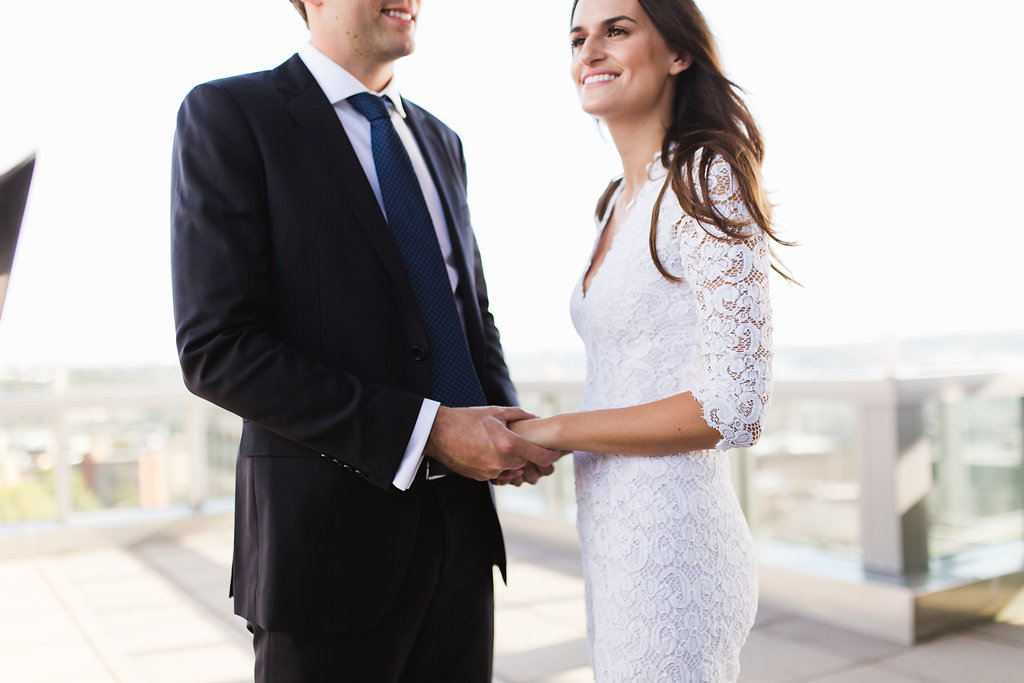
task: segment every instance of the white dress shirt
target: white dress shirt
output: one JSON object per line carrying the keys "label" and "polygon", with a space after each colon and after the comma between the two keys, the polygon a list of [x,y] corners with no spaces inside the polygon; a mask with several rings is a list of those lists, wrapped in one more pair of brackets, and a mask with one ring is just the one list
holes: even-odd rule
{"label": "white dress shirt", "polygon": [[[347,98],[358,93],[367,92],[385,96],[392,123],[408,153],[421,188],[435,229],[453,292],[457,290],[459,275],[453,259],[453,251],[441,199],[414,135],[405,122],[405,110],[393,77],[382,92],[374,93],[346,70],[307,42],[300,47],[298,54],[332,105],[372,188],[382,211],[386,217],[372,150],[370,122],[353,107]],[[423,459],[423,451],[440,404],[432,399],[424,399],[420,412],[393,484],[401,490],[407,490],[411,485]],[[456,304],[462,319],[461,303],[456,295]]]}

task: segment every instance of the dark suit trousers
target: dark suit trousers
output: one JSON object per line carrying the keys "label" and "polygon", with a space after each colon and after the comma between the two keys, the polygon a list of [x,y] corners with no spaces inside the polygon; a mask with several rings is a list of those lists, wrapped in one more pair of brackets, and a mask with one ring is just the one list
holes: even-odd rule
{"label": "dark suit trousers", "polygon": [[492,531],[479,514],[479,497],[473,497],[469,481],[452,475],[431,482],[419,477],[413,486],[424,488],[423,513],[410,565],[395,602],[379,623],[364,631],[341,634],[284,633],[254,628],[255,683],[334,683],[338,682],[395,683],[490,683],[492,675],[493,647],[493,579],[490,549]]}

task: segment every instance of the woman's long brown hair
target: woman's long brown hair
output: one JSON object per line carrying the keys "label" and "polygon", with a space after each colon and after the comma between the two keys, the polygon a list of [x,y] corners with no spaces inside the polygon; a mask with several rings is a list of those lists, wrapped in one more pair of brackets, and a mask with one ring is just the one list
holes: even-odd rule
{"label": "woman's long brown hair", "polygon": [[[710,174],[713,161],[719,156],[731,166],[744,204],[753,222],[778,244],[792,247],[793,243],[780,239],[771,225],[771,211],[761,174],[764,146],[761,134],[741,94],[741,89],[723,74],[715,42],[705,19],[693,0],[637,0],[672,51],[691,56],[692,64],[677,76],[673,104],[672,121],[663,141],[661,159],[668,172],[668,177],[654,206],[649,239],[652,258],[657,269],[668,280],[678,282],[682,279],[668,272],[656,251],[657,226],[662,198],[670,185],[685,213],[707,224],[711,224],[730,237],[744,239],[747,225],[729,219],[715,209],[710,198]],[[598,202],[597,216],[604,217],[619,180],[610,184]],[[789,281],[794,281],[780,266],[773,252],[773,270]],[[573,15],[579,1],[573,0]]]}

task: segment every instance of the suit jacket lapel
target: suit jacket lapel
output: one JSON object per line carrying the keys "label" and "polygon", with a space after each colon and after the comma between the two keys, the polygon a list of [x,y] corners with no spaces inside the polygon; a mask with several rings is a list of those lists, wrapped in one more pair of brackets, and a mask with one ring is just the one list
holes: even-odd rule
{"label": "suit jacket lapel", "polygon": [[355,214],[359,225],[363,229],[383,263],[414,310],[418,310],[413,292],[392,235],[378,204],[372,189],[333,108],[300,58],[296,55],[273,71],[276,85],[290,97],[286,107],[312,146]]}

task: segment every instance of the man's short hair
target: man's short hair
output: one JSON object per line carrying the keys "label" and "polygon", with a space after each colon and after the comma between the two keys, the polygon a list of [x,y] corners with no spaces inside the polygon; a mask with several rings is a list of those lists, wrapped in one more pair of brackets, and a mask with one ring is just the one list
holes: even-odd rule
{"label": "man's short hair", "polygon": [[306,9],[303,0],[290,0],[291,3],[302,17],[304,21],[308,27],[308,19]]}

